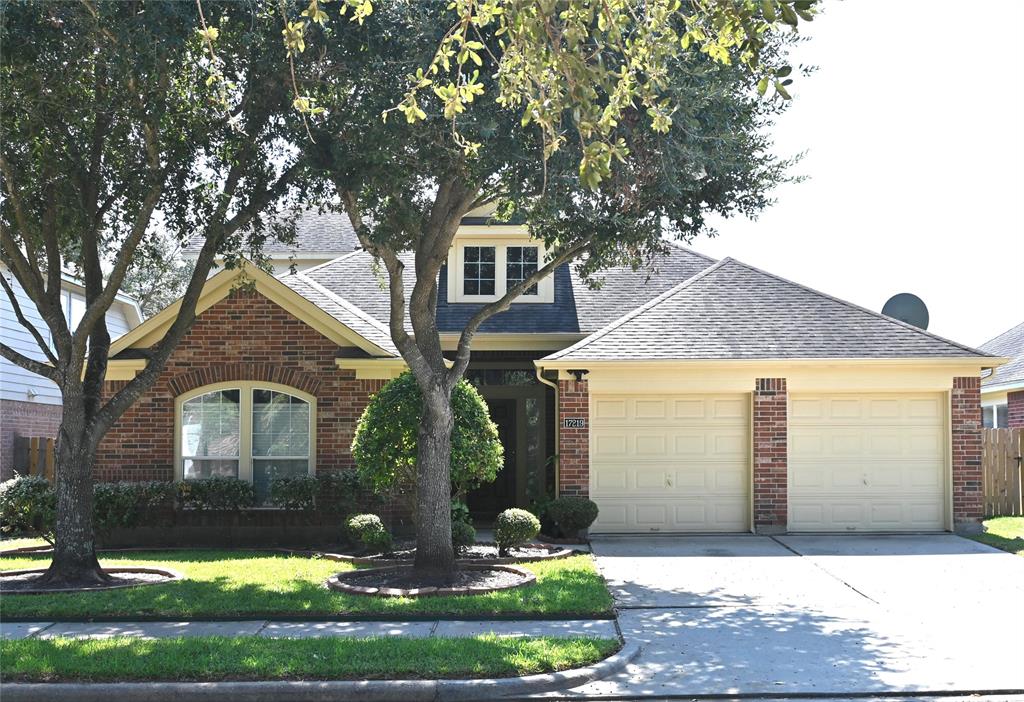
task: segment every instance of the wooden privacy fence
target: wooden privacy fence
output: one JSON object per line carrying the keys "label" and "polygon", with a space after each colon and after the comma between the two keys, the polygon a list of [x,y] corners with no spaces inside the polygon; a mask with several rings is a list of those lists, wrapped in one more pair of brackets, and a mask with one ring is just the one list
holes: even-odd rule
{"label": "wooden privacy fence", "polygon": [[1024,429],[982,429],[983,455],[982,459],[983,473],[985,515],[1019,516],[1024,514],[1024,501],[1022,501],[1022,491],[1024,480],[1022,473],[1022,437]]}
{"label": "wooden privacy fence", "polygon": [[55,439],[43,437],[16,437],[14,441],[15,470],[22,475],[42,475],[53,484],[54,478],[55,454]]}

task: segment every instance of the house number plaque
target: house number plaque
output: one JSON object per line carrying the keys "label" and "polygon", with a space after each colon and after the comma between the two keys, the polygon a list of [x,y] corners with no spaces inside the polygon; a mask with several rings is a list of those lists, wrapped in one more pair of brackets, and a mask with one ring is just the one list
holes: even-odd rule
{"label": "house number plaque", "polygon": [[587,428],[587,418],[568,418],[563,418],[562,423],[563,428]]}

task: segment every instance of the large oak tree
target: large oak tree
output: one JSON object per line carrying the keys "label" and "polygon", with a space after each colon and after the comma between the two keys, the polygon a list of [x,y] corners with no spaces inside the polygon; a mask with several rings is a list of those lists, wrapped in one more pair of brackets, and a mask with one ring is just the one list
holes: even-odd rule
{"label": "large oak tree", "polygon": [[[762,20],[755,61],[732,60],[678,39],[693,31],[693,19],[680,10],[659,17],[674,47],[661,46],[656,60],[627,69],[632,43],[612,39],[598,12],[582,18],[559,10],[602,5],[582,0],[578,2],[498,2],[507,8],[526,7],[525,17],[473,24],[452,47],[446,67],[442,48],[451,44],[451,13],[442,3],[378,3],[362,23],[335,23],[329,35],[307,27],[304,53],[298,61],[297,94],[309,96],[311,140],[306,146],[313,166],[351,220],[363,246],[380,261],[390,296],[390,329],[393,340],[415,376],[424,398],[418,441],[416,569],[428,575],[450,574],[455,567],[450,531],[448,466],[453,419],[450,393],[468,366],[473,338],[484,321],[506,309],[518,295],[559,266],[571,262],[596,283],[603,267],[650,262],[666,250],[665,236],[687,241],[704,230],[707,213],[754,215],[768,204],[768,191],[785,177],[786,163],[773,156],[767,130],[783,103],[784,84],[773,99],[763,100],[766,65],[774,76],[789,74],[783,59],[789,40]],[[490,206],[522,220],[549,253],[538,271],[492,303],[481,305],[462,331],[456,352],[446,360],[437,326],[438,278],[462,218],[473,209]],[[548,60],[505,65],[507,25],[522,26],[535,34],[534,51]],[[644,36],[644,2],[617,2],[620,37]],[[549,103],[534,92],[565,82]],[[395,110],[395,86],[415,86]],[[509,88],[508,70],[532,72]],[[645,83],[652,84],[618,95],[621,82]],[[593,31],[568,42],[572,31]],[[446,85],[445,70],[456,74]]]}
{"label": "large oak tree", "polygon": [[[105,580],[95,557],[92,528],[92,476],[96,446],[113,423],[153,383],[194,319],[196,302],[217,254],[232,261],[248,242],[257,249],[268,230],[262,214],[285,198],[302,170],[290,131],[302,123],[292,108],[276,17],[254,13],[249,4],[206,2],[201,8],[186,2],[9,2],[0,14],[0,255],[37,309],[47,328],[38,330],[27,319],[8,281],[0,279],[18,318],[36,340],[39,352],[30,358],[3,343],[0,353],[12,362],[55,382],[64,402],[56,449],[57,520],[54,559],[43,581],[69,586]],[[111,340],[104,316],[129,271],[158,255],[169,239],[181,242],[199,232],[207,239],[189,279],[178,315],[161,340],[148,350],[146,367],[109,398],[102,393]],[[67,270],[84,280],[86,309],[78,324],[71,327],[60,306],[61,276]],[[218,30],[218,53],[213,59],[198,29],[204,25]],[[212,66],[224,80],[208,81]]]}

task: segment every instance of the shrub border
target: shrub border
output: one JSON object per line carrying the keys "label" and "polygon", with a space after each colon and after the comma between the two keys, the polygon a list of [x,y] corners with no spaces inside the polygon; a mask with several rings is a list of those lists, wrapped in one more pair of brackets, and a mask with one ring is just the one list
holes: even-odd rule
{"label": "shrub border", "polygon": [[[564,559],[576,555],[581,555],[586,553],[564,548],[558,548],[542,555],[519,557],[477,558],[456,558],[457,563],[469,565],[507,565]],[[411,559],[377,558],[325,552],[311,552],[316,556],[334,561],[351,563],[355,565],[397,566],[410,563]],[[552,548],[552,544],[536,543],[530,543],[523,546],[533,548]],[[482,545],[497,545],[492,542],[476,542]]]}

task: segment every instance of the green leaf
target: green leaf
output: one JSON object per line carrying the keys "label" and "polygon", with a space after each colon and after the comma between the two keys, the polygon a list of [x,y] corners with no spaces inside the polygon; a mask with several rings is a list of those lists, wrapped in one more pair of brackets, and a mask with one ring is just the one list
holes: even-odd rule
{"label": "green leaf", "polygon": [[771,23],[775,23],[778,17],[775,8],[773,0],[762,0],[761,6],[763,15],[766,20]]}
{"label": "green leaf", "polygon": [[757,90],[760,97],[765,95],[770,82],[768,76],[763,76],[759,81],[757,85]]}

